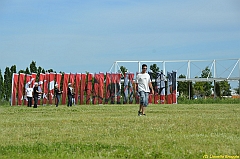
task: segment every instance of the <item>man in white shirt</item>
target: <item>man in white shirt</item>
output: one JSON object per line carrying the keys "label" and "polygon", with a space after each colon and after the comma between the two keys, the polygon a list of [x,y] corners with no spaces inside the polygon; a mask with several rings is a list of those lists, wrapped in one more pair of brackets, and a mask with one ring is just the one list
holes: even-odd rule
{"label": "man in white shirt", "polygon": [[30,84],[28,88],[26,88],[26,92],[28,103],[28,107],[31,107],[32,105],[33,89],[33,88],[30,87]]}
{"label": "man in white shirt", "polygon": [[[148,98],[150,91],[151,88],[153,95],[154,93],[154,92],[152,84],[150,79],[150,75],[147,72],[147,66],[148,65],[144,64],[142,66],[142,72],[137,75],[136,79],[135,88],[135,92],[138,91],[139,95],[140,93],[140,105],[138,113],[139,116],[144,115],[145,115],[145,110],[148,105]],[[138,90],[137,89],[136,91],[136,86],[138,83]]]}

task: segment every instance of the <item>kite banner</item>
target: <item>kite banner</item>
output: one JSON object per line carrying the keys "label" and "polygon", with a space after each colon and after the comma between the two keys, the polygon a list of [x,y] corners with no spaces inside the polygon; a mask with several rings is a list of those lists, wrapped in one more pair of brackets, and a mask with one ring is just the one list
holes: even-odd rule
{"label": "kite banner", "polygon": [[82,105],[86,103],[84,102],[85,98],[83,97],[85,97],[86,83],[86,74],[81,74],[81,81],[80,96],[80,104]]}
{"label": "kite banner", "polygon": [[25,74],[24,73],[20,73],[19,77],[18,92],[18,105],[22,105],[23,97],[24,92],[22,91],[26,90],[24,88],[24,84]]}
{"label": "kite banner", "polygon": [[24,105],[27,105],[27,100],[28,102],[27,98],[26,93],[26,88],[33,87],[31,75],[27,74],[26,76],[26,80],[24,92]]}
{"label": "kite banner", "polygon": [[168,81],[167,94],[167,104],[172,104],[172,73],[168,72],[167,71],[167,77],[168,79],[167,83]]}
{"label": "kite banner", "polygon": [[[39,79],[39,91],[43,92],[43,84],[44,82],[45,74],[41,73],[40,72]],[[41,103],[41,99],[42,95],[40,94],[39,93],[38,105],[42,104]]]}
{"label": "kite banner", "polygon": [[49,77],[49,73],[47,73],[43,76],[45,76],[43,84],[44,88],[43,97],[43,105],[46,105],[48,101],[48,87]]}
{"label": "kite banner", "polygon": [[86,98],[86,104],[90,104],[91,102],[92,88],[92,80],[93,74],[92,73],[88,73],[87,76],[87,83]]}
{"label": "kite banner", "polygon": [[54,94],[54,86],[55,80],[54,82],[55,78],[55,73],[50,73],[49,76],[49,104],[53,105],[51,104],[53,104]]}
{"label": "kite banner", "polygon": [[123,104],[127,104],[128,102],[128,96],[129,86],[128,88],[129,82],[129,74],[126,72],[124,75],[124,97]]}
{"label": "kite banner", "polygon": [[105,93],[106,91],[105,96],[105,104],[108,104],[110,98],[111,92],[111,80],[110,73],[106,73],[106,80]]}
{"label": "kite banner", "polygon": [[160,102],[161,104],[165,104],[165,76],[161,71],[160,78]]}
{"label": "kite banner", "polygon": [[100,72],[99,75],[99,91],[98,100],[98,104],[103,104],[104,92],[104,73]]}
{"label": "kite banner", "polygon": [[76,80],[75,85],[75,104],[78,104],[79,91],[80,87],[81,75],[82,74],[77,73],[75,76]]}
{"label": "kite banner", "polygon": [[62,104],[65,105],[66,103],[67,92],[68,86],[69,74],[67,73],[64,74],[63,84],[63,88],[62,92],[63,90],[62,97]]}
{"label": "kite banner", "polygon": [[17,88],[19,75],[15,73],[14,73],[12,77],[12,87],[11,102],[11,106],[16,105],[16,98]]}
{"label": "kite banner", "polygon": [[116,90],[114,91],[116,92],[115,96],[117,96],[117,104],[121,104],[121,75],[122,77],[121,73],[118,73],[114,76],[116,76],[116,80],[115,87]]}
{"label": "kite banner", "polygon": [[95,72],[94,79],[94,83],[93,88],[94,86],[93,91],[93,98],[92,96],[93,100],[93,104],[97,104],[98,95],[99,91],[98,92],[99,88],[99,74],[96,74]]}
{"label": "kite banner", "polygon": [[134,83],[133,79],[134,77],[134,73],[129,73],[128,77],[129,75],[129,104],[132,104],[133,102],[134,96],[134,92],[133,87]]}

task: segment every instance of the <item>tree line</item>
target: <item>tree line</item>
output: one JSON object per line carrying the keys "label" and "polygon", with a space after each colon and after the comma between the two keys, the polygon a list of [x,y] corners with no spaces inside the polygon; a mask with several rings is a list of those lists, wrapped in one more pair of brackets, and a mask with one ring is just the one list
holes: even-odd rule
{"label": "tree line", "polygon": [[[216,95],[219,97],[232,95],[231,94],[231,90],[230,84],[226,81],[222,81],[216,82],[215,87],[213,86],[213,82],[183,82],[179,81],[177,85],[177,89],[179,93],[179,95],[185,97],[189,98],[189,94],[191,99],[192,99],[194,95],[195,95],[199,97],[210,97],[215,88]],[[52,69],[44,69],[41,67],[36,65],[36,61],[31,61],[30,66],[23,70],[22,69],[17,72],[16,69],[17,71],[16,65],[14,65],[10,67],[6,67],[4,73],[4,75],[2,75],[2,71],[0,68],[0,100],[3,101],[9,101],[11,97],[11,95],[12,77],[13,73],[21,73],[29,74],[36,73],[37,77],[36,81],[38,81],[39,74],[42,73],[48,73],[53,72],[57,72]],[[212,74],[209,68],[207,66],[202,72],[201,76],[195,78],[207,78],[207,77],[211,78]],[[151,65],[150,66],[150,70],[151,70],[153,74],[153,78],[156,78],[156,74],[160,71],[159,67],[155,64]],[[122,66],[121,66],[119,72],[120,70],[123,74],[127,71],[126,67]],[[182,74],[177,77],[180,78],[186,78],[186,76]],[[239,89],[236,88],[237,93],[239,94]],[[60,71],[60,73],[64,73],[62,72]]]}

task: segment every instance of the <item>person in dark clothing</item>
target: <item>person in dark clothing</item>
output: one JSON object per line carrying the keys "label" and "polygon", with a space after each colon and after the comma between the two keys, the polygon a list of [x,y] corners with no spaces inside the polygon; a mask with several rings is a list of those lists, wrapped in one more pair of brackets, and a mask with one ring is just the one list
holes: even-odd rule
{"label": "person in dark clothing", "polygon": [[34,107],[32,108],[37,108],[38,100],[38,95],[43,93],[39,91],[38,90],[38,84],[39,83],[35,82],[33,90],[34,103]]}
{"label": "person in dark clothing", "polygon": [[73,90],[72,85],[70,82],[68,85],[68,93],[67,91],[68,98],[68,102],[67,106],[70,107],[68,106],[72,106]]}
{"label": "person in dark clothing", "polygon": [[55,97],[55,104],[57,108],[60,100],[60,97],[62,93],[63,92],[59,90],[58,85],[59,84],[55,84],[55,89],[54,87],[55,95],[56,99]]}

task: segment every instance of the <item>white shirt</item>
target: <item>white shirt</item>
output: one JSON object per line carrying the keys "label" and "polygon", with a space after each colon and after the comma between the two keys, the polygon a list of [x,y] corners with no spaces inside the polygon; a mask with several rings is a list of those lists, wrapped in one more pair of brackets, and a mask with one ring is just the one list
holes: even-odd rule
{"label": "white shirt", "polygon": [[136,78],[136,83],[138,83],[138,92],[142,91],[146,92],[150,92],[149,85],[150,81],[151,83],[150,79],[150,75],[147,73],[139,73]]}
{"label": "white shirt", "polygon": [[26,91],[27,97],[32,97],[33,89],[34,88],[27,88]]}

